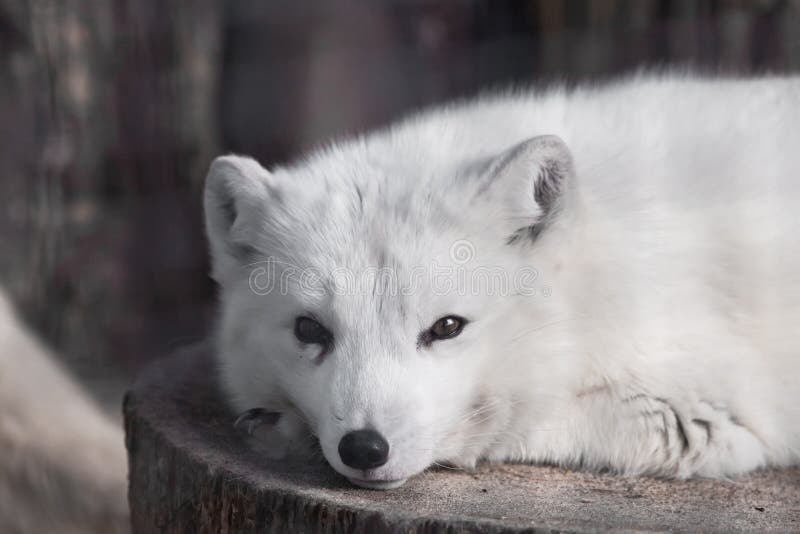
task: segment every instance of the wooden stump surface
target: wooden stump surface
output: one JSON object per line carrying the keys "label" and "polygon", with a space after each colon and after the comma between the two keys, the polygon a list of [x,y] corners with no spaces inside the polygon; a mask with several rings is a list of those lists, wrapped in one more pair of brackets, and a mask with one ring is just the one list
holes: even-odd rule
{"label": "wooden stump surface", "polygon": [[149,366],[127,395],[124,407],[130,470],[130,503],[134,533],[165,532],[479,532],[559,531],[578,532],[604,530],[645,531],[800,532],[800,468],[761,472],[732,481],[691,480],[683,482],[570,472],[559,468],[518,465],[485,466],[472,473],[455,470],[433,470],[416,477],[397,490],[383,492],[354,488],[320,459],[310,462],[266,460],[250,449],[242,435],[232,427],[233,415],[228,412],[216,388],[214,366],[208,347],[196,346]]}

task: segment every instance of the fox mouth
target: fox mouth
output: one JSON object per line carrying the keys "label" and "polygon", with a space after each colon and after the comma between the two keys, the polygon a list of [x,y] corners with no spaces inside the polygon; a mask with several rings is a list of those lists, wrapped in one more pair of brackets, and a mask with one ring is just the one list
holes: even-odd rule
{"label": "fox mouth", "polygon": [[406,478],[391,480],[368,480],[350,477],[347,477],[350,482],[355,485],[364,488],[376,490],[388,490],[397,488],[403,485],[407,480]]}

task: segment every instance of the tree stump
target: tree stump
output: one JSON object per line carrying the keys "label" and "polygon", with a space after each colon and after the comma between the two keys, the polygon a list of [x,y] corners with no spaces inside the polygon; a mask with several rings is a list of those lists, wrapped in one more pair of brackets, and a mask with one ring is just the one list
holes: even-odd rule
{"label": "tree stump", "polygon": [[355,488],[320,459],[309,462],[266,460],[250,449],[241,433],[232,427],[233,418],[217,391],[213,361],[207,346],[196,346],[154,364],[145,371],[128,394],[124,406],[130,473],[129,499],[134,532],[340,532],[509,532],[626,530],[630,531],[800,531],[800,468],[766,471],[728,481],[671,481],[572,472],[558,468],[522,465],[483,466],[474,472],[434,469],[414,478],[395,491],[377,491]]}

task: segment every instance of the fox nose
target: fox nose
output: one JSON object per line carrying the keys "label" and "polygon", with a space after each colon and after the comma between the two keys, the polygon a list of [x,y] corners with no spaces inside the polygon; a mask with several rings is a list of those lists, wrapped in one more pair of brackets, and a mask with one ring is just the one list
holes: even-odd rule
{"label": "fox nose", "polygon": [[342,462],[349,467],[362,470],[380,467],[388,461],[389,451],[389,445],[385,438],[375,430],[363,429],[350,432],[344,435],[340,441],[338,451]]}

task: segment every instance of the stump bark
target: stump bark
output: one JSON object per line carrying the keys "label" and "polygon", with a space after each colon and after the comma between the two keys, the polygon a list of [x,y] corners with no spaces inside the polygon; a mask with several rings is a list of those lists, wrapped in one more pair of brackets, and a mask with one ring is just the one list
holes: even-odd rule
{"label": "stump bark", "polygon": [[128,394],[124,406],[130,474],[129,499],[134,533],[175,532],[510,532],[626,530],[635,531],[726,531],[790,532],[800,530],[800,469],[764,471],[730,481],[669,481],[572,472],[557,468],[520,465],[484,466],[474,472],[435,469],[414,478],[397,490],[383,492],[354,488],[320,459],[309,462],[266,460],[250,449],[242,435],[232,427],[233,415],[227,411],[216,387],[213,361],[206,346],[196,346],[154,364],[145,371]]}

